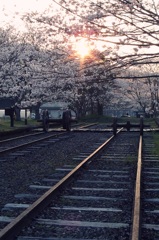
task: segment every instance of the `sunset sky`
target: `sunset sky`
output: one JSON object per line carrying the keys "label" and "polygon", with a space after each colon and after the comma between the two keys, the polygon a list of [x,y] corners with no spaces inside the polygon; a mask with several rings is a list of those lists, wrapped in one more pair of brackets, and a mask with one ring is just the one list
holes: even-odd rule
{"label": "sunset sky", "polygon": [[[51,3],[52,5],[53,1],[51,0],[0,0],[0,27],[2,27],[6,25],[6,23],[9,23],[17,27],[23,27],[23,24],[21,20],[20,21],[20,16],[27,12],[35,11],[40,12],[42,12],[48,8]],[[55,5],[57,4],[53,4]],[[58,6],[54,6],[56,7]]]}
{"label": "sunset sky", "polygon": [[[15,26],[17,30],[22,32],[26,30],[24,23],[21,19],[24,13],[29,12],[35,11],[41,13],[49,8],[49,4],[53,6],[54,7],[49,9],[54,9],[54,10],[59,9],[59,6],[52,0],[0,0],[0,27],[4,28],[9,24]],[[78,42],[78,44],[76,44],[75,48],[79,49],[80,53],[83,49],[83,55],[84,53],[85,55],[88,50],[86,46],[87,45],[82,42]],[[105,43],[98,41],[96,41],[97,48],[102,50],[103,49],[103,45],[106,43],[107,46],[112,46],[112,44],[107,41]],[[130,51],[130,45],[128,50],[127,46],[122,46],[120,51],[125,52]],[[156,47],[150,48],[145,50],[148,51],[156,51]],[[112,40],[116,41],[116,38],[110,38],[110,40]],[[157,1],[159,0],[155,0],[153,1]],[[106,39],[109,40],[109,38]]]}

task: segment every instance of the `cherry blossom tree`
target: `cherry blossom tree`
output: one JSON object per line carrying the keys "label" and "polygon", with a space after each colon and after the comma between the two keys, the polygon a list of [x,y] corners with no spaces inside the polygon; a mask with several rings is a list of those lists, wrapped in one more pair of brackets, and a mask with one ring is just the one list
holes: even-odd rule
{"label": "cherry blossom tree", "polygon": [[[75,39],[84,38],[92,45],[99,43],[102,47],[101,62],[109,63],[107,70],[109,71],[118,69],[122,67],[123,76],[119,70],[120,78],[129,78],[129,76],[125,76],[125,71],[131,66],[144,65],[158,63],[158,14],[159,2],[152,0],[147,1],[145,0],[141,1],[135,0],[131,1],[125,0],[101,1],[70,1],[60,1],[56,0],[55,2],[61,6],[60,10],[62,14],[58,18],[57,24],[55,24],[54,18],[38,17],[34,13],[31,17],[36,21],[44,22],[50,26],[56,27],[65,41],[67,34],[70,39],[74,36]],[[140,76],[140,72],[138,71],[139,76],[131,76],[134,83],[136,80],[136,85],[141,88],[144,83],[140,80],[144,77]],[[140,104],[142,107],[142,102],[145,103],[144,98],[148,99],[147,96],[143,96],[143,100],[140,99]],[[148,74],[145,77],[151,78],[156,77]],[[158,71],[154,74],[158,77]]]}
{"label": "cherry blossom tree", "polygon": [[[107,92],[109,92],[111,88],[107,86],[112,85],[112,81],[107,81],[107,75],[111,80],[115,78],[111,72],[110,74],[110,61],[106,63],[102,59],[106,53],[108,54],[112,51],[108,47],[104,52],[104,54],[98,50],[91,49],[91,55],[85,59],[82,65],[80,57],[76,51],[70,43],[74,34],[70,36],[70,31],[68,28],[69,20],[66,25],[66,21],[63,16],[62,21],[59,14],[55,15],[41,15],[37,13],[33,13],[23,17],[29,26],[29,42],[31,38],[31,40],[33,45],[39,46],[42,51],[48,52],[48,44],[49,46],[49,51],[56,56],[59,51],[62,57],[56,58],[53,65],[49,63],[47,66],[50,66],[50,74],[54,72],[54,74],[50,81],[48,76],[48,82],[50,82],[49,90],[50,90],[55,100],[56,99],[64,99],[70,102],[74,108],[78,106],[78,111],[80,111],[79,104],[84,104],[83,108],[85,113],[89,108],[93,106],[93,103],[98,101],[99,105],[103,101],[101,95],[97,97],[98,93],[102,92],[99,88],[97,92],[97,83],[96,90],[96,95],[94,92],[94,96],[90,98],[90,93],[95,87],[93,86],[94,82],[101,78],[106,79],[100,82],[100,88],[103,89],[103,92],[109,89]],[[108,103],[108,95],[110,100],[110,94],[107,93],[105,96],[103,93],[103,99]],[[86,103],[86,99],[92,99],[92,103]],[[39,30],[37,26],[35,31],[34,25],[38,24],[40,21]],[[78,27],[77,21],[75,19],[76,27]],[[99,74],[101,68],[103,68],[102,72]],[[49,94],[48,99],[52,99]],[[90,81],[93,84],[90,87]],[[31,33],[33,33],[33,38],[31,34]],[[41,88],[44,90],[44,87]],[[76,41],[75,39],[72,41]]]}
{"label": "cherry blossom tree", "polygon": [[154,64],[154,65],[149,64],[147,65],[136,67],[131,67],[125,74],[125,78],[123,75],[120,80],[119,78],[118,80],[118,84],[120,87],[119,93],[120,92],[122,96],[124,96],[127,101],[128,106],[134,108],[136,105],[136,109],[142,109],[143,112],[147,115],[152,115],[152,114],[156,115],[158,112],[158,102],[159,104],[158,91],[159,80],[158,73],[158,66]]}
{"label": "cherry blossom tree", "polygon": [[[99,106],[109,104],[113,101],[113,94],[112,89],[117,86],[114,83],[114,79],[119,77],[125,79],[129,77],[125,75],[126,71],[132,66],[142,66],[148,63],[154,64],[158,62],[158,3],[154,1],[140,1],[136,0],[130,1],[125,0],[101,1],[78,1],[59,0],[55,1],[59,6],[59,10],[55,12],[50,8],[42,14],[35,12],[23,15],[23,19],[26,24],[27,32],[18,37],[13,30],[9,32],[8,38],[6,40],[7,45],[2,47],[3,54],[0,74],[2,95],[13,96],[16,100],[17,107],[26,107],[35,106],[44,101],[50,101],[64,99],[72,104],[76,110],[82,113],[89,111],[93,112],[95,105]],[[85,39],[90,49],[91,54],[81,61],[75,46],[81,39]],[[131,77],[138,87],[141,87],[144,81],[138,81],[135,75]],[[130,88],[130,81],[127,87],[131,94],[134,86]],[[143,101],[140,94],[140,106]],[[146,85],[152,88],[152,84]]]}

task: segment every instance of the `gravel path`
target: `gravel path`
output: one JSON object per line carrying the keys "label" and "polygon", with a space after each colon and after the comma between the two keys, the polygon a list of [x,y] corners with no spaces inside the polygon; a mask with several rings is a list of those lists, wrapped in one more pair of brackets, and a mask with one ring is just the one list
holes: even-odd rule
{"label": "gravel path", "polygon": [[106,140],[111,133],[70,133],[71,137],[69,139],[65,139],[58,141],[40,149],[32,151],[24,156],[19,156],[14,159],[5,161],[0,161],[0,209],[2,209],[6,203],[14,201],[14,194],[24,193],[28,189],[29,185],[33,184],[39,181],[44,177],[48,176],[54,172],[55,168],[60,167],[66,164],[75,164],[74,160],[72,160],[72,157],[77,156],[81,152],[87,149],[91,145],[99,140],[99,139],[104,137]]}

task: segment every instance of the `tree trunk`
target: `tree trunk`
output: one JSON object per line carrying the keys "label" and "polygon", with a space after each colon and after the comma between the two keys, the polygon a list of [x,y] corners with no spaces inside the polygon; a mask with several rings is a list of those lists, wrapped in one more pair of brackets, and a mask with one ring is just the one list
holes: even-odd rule
{"label": "tree trunk", "polygon": [[16,107],[15,110],[15,117],[16,121],[21,121],[20,110],[20,108]]}

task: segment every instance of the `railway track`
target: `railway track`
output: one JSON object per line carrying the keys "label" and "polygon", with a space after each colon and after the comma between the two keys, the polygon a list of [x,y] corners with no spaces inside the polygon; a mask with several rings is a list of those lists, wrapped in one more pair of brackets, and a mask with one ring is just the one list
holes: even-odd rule
{"label": "railway track", "polygon": [[[61,128],[51,129],[47,134],[44,132],[38,132],[14,137],[3,140],[0,141],[0,154],[2,154],[15,151],[16,150],[21,149],[27,146],[42,142],[46,140],[46,141],[53,138],[57,138],[61,136],[68,135],[68,132],[67,132],[60,127]],[[72,126],[72,131],[78,131],[78,129],[83,129],[91,127],[97,124],[95,123],[91,124],[78,124],[73,127]],[[24,154],[24,150],[21,154],[21,150],[17,155]]]}
{"label": "railway track", "polygon": [[143,162],[142,181],[143,185],[142,183],[141,208],[141,223],[142,221],[141,230],[141,238],[150,240],[154,239],[155,240],[159,239],[159,220],[158,222],[159,216],[159,156],[155,153],[154,148],[155,150],[155,146],[153,142],[153,133],[145,133],[144,141],[143,142],[144,146],[143,153]]}
{"label": "railway track", "polygon": [[[100,157],[98,162],[92,160],[93,155],[97,155],[98,150],[88,158],[88,156],[82,163],[80,159],[80,164],[73,170],[66,168],[60,170],[65,173],[65,177],[56,184],[54,185],[53,190],[50,185],[43,187],[38,187],[32,186],[32,190],[36,190],[36,194],[40,195],[42,191],[49,189],[41,198],[41,200],[37,200],[33,205],[37,208],[37,201],[40,202],[40,210],[46,203],[46,199],[50,198],[50,193],[54,195],[54,191],[58,192],[58,186],[63,185],[66,180],[70,182],[71,175],[74,174],[74,183],[71,182],[71,189],[69,184],[67,189],[63,192],[66,193],[58,198],[58,202],[54,202],[52,208],[56,203],[56,208],[50,211],[50,207],[45,210],[47,214],[50,212],[56,212],[54,221],[45,223],[45,219],[49,219],[48,215],[44,218],[39,217],[35,222],[36,229],[39,222],[43,237],[45,231],[50,227],[50,224],[54,226],[58,225],[56,232],[60,234],[55,234],[59,239],[64,229],[67,237],[77,237],[81,239],[80,235],[78,236],[79,231],[79,225],[88,231],[82,231],[83,238],[88,238],[88,233],[91,237],[93,233],[93,238],[97,239],[102,236],[101,233],[101,229],[105,229],[106,231],[103,230],[103,238],[107,232],[109,232],[108,236],[113,236],[114,229],[123,236],[127,236],[130,231],[130,225],[132,210],[133,192],[132,184],[135,180],[134,168],[136,165],[135,159],[131,159],[131,154],[137,153],[137,147],[138,139],[135,148],[134,143],[136,136],[131,138],[129,134],[128,138],[126,132],[117,137],[115,141],[108,148],[107,153],[103,151],[102,155]],[[22,215],[31,215],[28,211],[33,206],[31,205]],[[126,212],[122,209],[126,203],[129,208],[129,214],[127,206]],[[71,221],[72,217],[77,215],[81,214],[80,218],[76,218]],[[78,229],[72,236],[72,227],[73,227]],[[115,170],[116,162],[119,157],[118,169]],[[120,219],[120,221],[114,222],[113,218]],[[51,180],[58,180],[53,175]],[[127,142],[125,143],[120,143],[126,138]],[[127,217],[122,222],[121,219],[126,215]],[[65,207],[60,208],[62,201]],[[101,150],[107,142],[100,146]],[[109,218],[109,223],[103,220]],[[44,237],[51,237],[50,233]],[[80,169],[84,167],[86,167],[85,171]],[[94,220],[90,221],[90,216]],[[76,180],[76,173],[78,171],[77,178]],[[95,215],[97,220],[94,222]],[[81,221],[82,217],[86,220]],[[37,232],[41,235],[38,228]],[[71,170],[71,173],[67,174],[70,170]],[[60,216],[60,220],[56,218]],[[117,148],[117,141],[119,145]],[[114,149],[116,153],[114,156]],[[83,202],[82,206],[79,205]],[[125,167],[125,161],[127,162]],[[109,165],[109,171],[107,169]],[[98,202],[98,208],[96,202]],[[70,210],[70,216],[68,215]],[[112,223],[114,227],[111,227]],[[109,141],[113,138],[112,136]],[[42,231],[42,226],[44,227]],[[89,164],[85,163],[89,162]],[[51,215],[50,219],[52,219]],[[27,234],[27,238],[29,239]]]}
{"label": "railway track", "polygon": [[[94,150],[95,146],[91,146],[88,150],[89,156],[81,155],[74,158],[76,165],[64,165],[63,167],[56,169],[55,173],[42,180],[41,185],[30,185],[30,193],[18,195],[15,203],[10,203],[4,207],[4,212],[9,213],[9,216],[1,216],[1,222],[11,222],[0,231],[0,239],[35,240],[73,240],[78,239],[83,240],[87,239],[91,240],[96,239],[110,240],[117,239],[127,240],[131,239],[135,240],[140,239],[157,239],[158,235],[157,216],[158,212],[155,208],[159,203],[157,198],[158,190],[158,181],[157,172],[158,156],[152,155],[152,137],[150,132],[143,133],[145,137],[143,145],[143,139],[138,132],[119,132],[116,137],[111,137],[103,143],[98,144],[98,149]],[[143,158],[142,185],[140,185],[141,181],[141,161]],[[142,199],[142,208],[139,207]],[[18,210],[25,208],[24,212]],[[153,197],[150,195],[153,191]]]}

